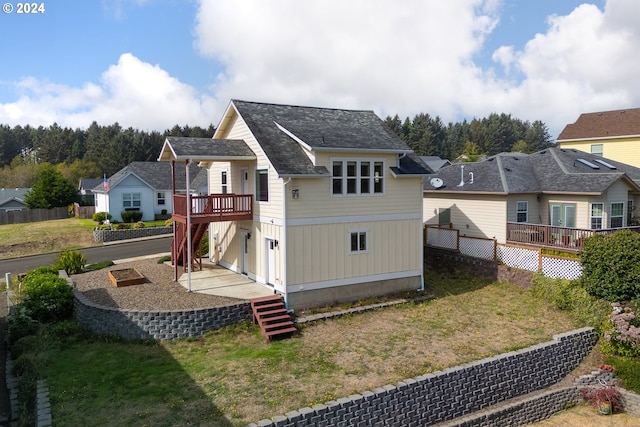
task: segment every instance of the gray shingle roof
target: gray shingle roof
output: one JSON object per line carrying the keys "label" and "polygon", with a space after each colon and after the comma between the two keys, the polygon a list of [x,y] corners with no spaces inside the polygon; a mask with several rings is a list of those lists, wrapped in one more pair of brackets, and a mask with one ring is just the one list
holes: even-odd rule
{"label": "gray shingle roof", "polygon": [[[395,135],[382,120],[371,111],[334,109],[271,104],[233,100],[232,104],[243,119],[280,176],[305,175],[330,175],[325,166],[314,166],[302,148],[300,142],[317,151],[373,152],[388,152],[407,153],[411,152],[410,148]],[[425,174],[429,173],[422,162],[412,157],[404,162],[405,166],[401,164],[400,173],[406,173],[405,168],[414,174],[419,173]]]}
{"label": "gray shingle roof", "polygon": [[217,160],[248,159],[246,160],[255,159],[255,155],[246,143],[242,140],[201,138],[181,137],[167,137],[164,144],[159,160],[169,160],[168,149],[172,152],[173,158],[178,159]]}
{"label": "gray shingle roof", "polygon": [[[600,194],[620,179],[625,179],[640,192],[640,168],[635,167],[580,151],[571,149],[550,148],[530,155],[518,153],[501,153],[476,163],[466,163],[460,166],[456,165],[439,170],[435,176],[443,180],[443,186],[436,190],[430,183],[430,179],[424,179],[424,191],[456,192],[509,193],[585,193]],[[461,169],[464,165],[464,186],[458,186],[461,181]],[[595,169],[577,159],[583,159],[595,165]],[[602,161],[616,168],[611,169],[598,161]],[[471,183],[469,173],[473,173],[473,183]]]}
{"label": "gray shingle roof", "polygon": [[[108,178],[111,189],[131,173],[135,174],[152,188],[156,190],[171,190],[172,186],[171,177],[171,164],[168,162],[133,162]],[[207,181],[207,170],[199,167],[196,163],[191,163],[190,168],[190,188],[195,189],[205,185]],[[186,190],[186,184],[185,163],[176,161],[175,166],[176,190]],[[101,180],[100,184],[93,189],[94,192],[104,192],[104,184]]]}
{"label": "gray shingle roof", "polygon": [[16,200],[24,203],[25,196],[32,188],[0,188],[0,206],[1,206],[12,200]]}

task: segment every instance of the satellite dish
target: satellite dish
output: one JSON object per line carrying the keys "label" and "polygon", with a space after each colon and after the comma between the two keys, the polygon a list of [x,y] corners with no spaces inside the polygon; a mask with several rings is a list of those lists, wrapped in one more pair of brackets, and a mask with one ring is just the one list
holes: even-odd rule
{"label": "satellite dish", "polygon": [[430,185],[435,188],[439,188],[443,186],[443,182],[441,178],[435,177],[430,180]]}

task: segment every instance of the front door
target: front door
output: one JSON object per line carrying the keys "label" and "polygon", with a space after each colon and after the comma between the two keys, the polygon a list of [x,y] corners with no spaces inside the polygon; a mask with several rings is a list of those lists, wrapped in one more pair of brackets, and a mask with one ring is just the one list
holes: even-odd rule
{"label": "front door", "polygon": [[240,168],[241,174],[241,194],[249,194],[249,173],[247,168],[242,168],[241,170]]}
{"label": "front door", "polygon": [[241,274],[247,275],[248,273],[249,254],[248,250],[248,246],[249,234],[247,230],[241,230],[240,237],[241,241],[240,250],[240,270]]}
{"label": "front door", "polygon": [[266,243],[266,269],[267,269],[265,277],[266,279],[266,284],[270,286],[275,286],[275,239],[265,239]]}

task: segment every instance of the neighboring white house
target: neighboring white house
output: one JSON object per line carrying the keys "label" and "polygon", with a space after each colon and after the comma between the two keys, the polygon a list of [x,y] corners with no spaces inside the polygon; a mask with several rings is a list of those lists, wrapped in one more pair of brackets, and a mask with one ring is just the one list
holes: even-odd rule
{"label": "neighboring white house", "polygon": [[[269,104],[232,100],[218,125],[213,139],[167,138],[159,159],[179,164],[188,159],[208,166],[211,196],[197,200],[205,209],[191,213],[193,249],[198,247],[198,238],[209,230],[210,253],[224,267],[247,276],[283,295],[289,308],[304,308],[401,291],[419,289],[423,286],[422,177],[432,173],[413,151],[392,132],[374,112]],[[184,235],[186,212],[175,210],[177,236]],[[185,253],[183,242],[175,253]]]}
{"label": "neighboring white house", "polygon": [[[114,221],[122,221],[121,211],[142,211],[142,221],[153,220],[156,215],[160,215],[164,212],[171,214],[173,210],[172,197],[171,167],[168,163],[154,162],[133,162],[109,178],[106,187],[104,181],[92,189],[95,199],[96,212],[107,212],[111,214]],[[192,164],[190,171],[192,176],[190,188],[191,194],[207,194],[207,170]],[[176,183],[177,192],[185,193],[185,166],[181,164],[181,171],[177,172]]]}

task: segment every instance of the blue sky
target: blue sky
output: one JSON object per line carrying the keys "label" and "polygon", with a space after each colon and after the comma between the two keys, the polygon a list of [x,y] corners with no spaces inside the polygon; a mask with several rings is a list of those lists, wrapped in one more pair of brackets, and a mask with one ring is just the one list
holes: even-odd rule
{"label": "blue sky", "polygon": [[526,120],[541,120],[548,124],[553,138],[582,112],[640,107],[640,85],[637,80],[640,11],[634,0],[455,0],[441,1],[342,0],[198,0],[51,0],[43,2],[45,13],[25,15],[14,12],[0,14],[0,37],[4,48],[0,71],[0,124],[59,125],[86,128],[93,122],[162,130],[177,124],[215,126],[231,98],[303,105],[372,109],[381,116],[399,114],[402,118],[423,112],[439,116],[446,122],[485,116],[493,112],[505,112]]}

